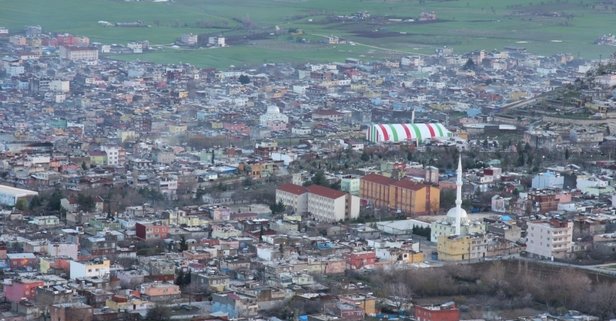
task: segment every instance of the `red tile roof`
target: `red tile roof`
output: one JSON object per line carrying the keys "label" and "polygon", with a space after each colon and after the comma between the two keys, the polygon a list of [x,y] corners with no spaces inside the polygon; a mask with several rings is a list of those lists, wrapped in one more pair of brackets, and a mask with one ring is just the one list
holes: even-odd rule
{"label": "red tile roof", "polygon": [[393,179],[382,175],[374,174],[369,174],[367,175],[362,177],[361,180],[367,181],[384,185],[388,185],[392,184],[396,182],[397,181]]}
{"label": "red tile roof", "polygon": [[322,186],[318,185],[311,185],[306,188],[307,192],[314,194],[332,199],[337,199],[346,195],[346,193],[341,191]]}
{"label": "red tile roof", "polygon": [[424,184],[413,182],[409,180],[399,180],[401,181],[394,182],[392,185],[406,189],[414,190],[417,191],[427,186]]}
{"label": "red tile roof", "polygon": [[306,193],[306,188],[302,186],[293,184],[291,183],[286,183],[279,186],[278,189],[279,190],[297,195],[300,195]]}

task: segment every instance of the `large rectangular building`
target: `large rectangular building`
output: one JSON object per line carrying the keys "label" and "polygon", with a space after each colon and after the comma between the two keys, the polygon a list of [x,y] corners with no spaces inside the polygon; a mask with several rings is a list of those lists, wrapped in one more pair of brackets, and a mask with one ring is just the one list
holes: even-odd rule
{"label": "large rectangular building", "polygon": [[5,185],[0,185],[0,204],[8,206],[15,206],[20,199],[27,199],[38,195],[38,192],[13,187]]}
{"label": "large rectangular building", "polygon": [[59,55],[61,58],[68,59],[74,61],[97,61],[99,57],[98,54],[98,49],[94,47],[81,47],[61,46],[59,51]]}
{"label": "large rectangular building", "polygon": [[440,208],[440,188],[429,184],[413,182],[407,179],[397,180],[377,174],[370,174],[361,178],[360,185],[360,195],[362,199],[366,200],[374,206],[383,208],[387,208],[400,211],[409,215],[423,215],[434,214],[438,212]]}
{"label": "large rectangular building", "polygon": [[330,222],[334,222],[357,218],[359,215],[359,208],[360,206],[359,197],[337,190],[322,186],[316,185],[305,187],[293,184],[282,184],[276,191],[276,202],[280,202],[286,206],[293,209],[297,214],[308,213],[318,221]]}

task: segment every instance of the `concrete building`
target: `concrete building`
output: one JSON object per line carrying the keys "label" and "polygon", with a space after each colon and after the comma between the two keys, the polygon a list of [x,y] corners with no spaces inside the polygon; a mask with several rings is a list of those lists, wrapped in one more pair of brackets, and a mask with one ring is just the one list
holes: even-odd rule
{"label": "concrete building", "polygon": [[359,207],[360,203],[358,197],[333,189],[317,185],[311,185],[306,188],[308,197],[307,200],[307,210],[317,221],[334,222],[357,218],[359,215]]}
{"label": "concrete building", "polygon": [[110,274],[110,261],[106,259],[97,259],[92,261],[86,262],[79,262],[71,260],[70,263],[70,278],[71,280],[97,277],[103,279],[109,278]]}
{"label": "concrete building", "polygon": [[26,200],[34,196],[38,196],[38,192],[24,189],[17,188],[5,185],[0,185],[0,204],[8,206],[15,206],[19,200],[23,199]]}
{"label": "concrete building", "polygon": [[308,211],[308,203],[307,205],[308,196],[306,192],[306,188],[300,185],[288,183],[279,186],[276,191],[276,202],[279,203],[280,202],[286,206],[293,209],[295,213],[299,214],[304,213]]}
{"label": "concrete building", "polygon": [[387,208],[397,210],[408,215],[427,215],[437,213],[440,205],[440,188],[428,184],[416,183],[406,179],[398,180],[376,174],[370,174],[361,178],[360,183],[360,196],[370,204],[376,207]]}
{"label": "concrete building", "polygon": [[564,258],[572,251],[573,245],[573,222],[566,220],[558,220],[554,219],[547,221],[532,221],[527,223],[527,238],[526,251],[531,254],[539,257],[552,259],[557,258]]}
{"label": "concrete building", "polygon": [[73,47],[61,46],[59,51],[59,55],[61,58],[68,59],[74,61],[90,61],[94,62],[98,61],[98,49],[91,47]]}
{"label": "concrete building", "polygon": [[167,301],[173,299],[180,298],[181,292],[179,286],[172,283],[167,283],[153,282],[153,283],[140,284],[139,291],[143,297],[152,301]]}
{"label": "concrete building", "polygon": [[453,301],[439,305],[425,306],[415,305],[415,319],[418,321],[460,321],[460,312]]}
{"label": "concrete building", "polygon": [[342,177],[341,178],[340,186],[342,191],[349,193],[353,195],[358,196],[360,195],[360,187],[361,177],[356,175],[346,175]]}
{"label": "concrete building", "polygon": [[540,173],[534,176],[532,180],[532,188],[534,189],[557,188],[562,189],[564,185],[564,178],[565,177],[553,172],[547,172],[543,173]]}
{"label": "concrete building", "polygon": [[159,221],[155,222],[143,223],[136,223],[135,226],[136,236],[144,240],[157,239],[166,239],[169,235],[169,226]]}

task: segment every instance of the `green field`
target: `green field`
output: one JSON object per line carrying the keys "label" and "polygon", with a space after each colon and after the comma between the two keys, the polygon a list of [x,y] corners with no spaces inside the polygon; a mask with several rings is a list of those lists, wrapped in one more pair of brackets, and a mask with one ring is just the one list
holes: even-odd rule
{"label": "green field", "polygon": [[[165,63],[188,62],[203,66],[227,67],[231,65],[252,65],[266,62],[335,61],[348,57],[361,57],[378,59],[392,54],[413,53],[429,53],[445,44],[461,52],[482,49],[500,49],[506,46],[526,47],[531,52],[547,55],[564,51],[587,58],[608,57],[616,48],[593,45],[594,39],[605,33],[616,33],[616,7],[600,8],[594,5],[600,1],[582,0],[452,0],[448,1],[420,0],[179,0],[168,2],[105,0],[0,0],[0,26],[10,27],[11,31],[21,30],[25,24],[41,24],[46,31],[65,32],[88,36],[94,41],[106,43],[125,43],[129,41],[148,40],[153,44],[170,44],[184,32],[211,35],[224,35],[230,39],[257,34],[268,35],[278,26],[280,31],[276,36],[240,41],[228,48],[187,51],[167,48],[150,54],[117,57],[121,59],[139,59]],[[440,20],[432,23],[416,23],[389,21],[350,22],[332,21],[331,17],[355,13],[366,10],[372,17],[416,19],[421,12],[434,11]],[[151,27],[145,28],[104,27],[98,24],[100,20],[112,22],[142,21]],[[360,45],[326,45],[321,43],[324,35],[337,35]],[[292,27],[304,29],[307,43],[300,43],[285,32]]]}

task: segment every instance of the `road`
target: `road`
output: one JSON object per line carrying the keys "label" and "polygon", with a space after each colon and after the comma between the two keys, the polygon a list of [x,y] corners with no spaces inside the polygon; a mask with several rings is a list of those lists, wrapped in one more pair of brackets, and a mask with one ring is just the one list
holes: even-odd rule
{"label": "road", "polygon": [[[371,45],[354,41],[349,41],[350,44],[369,48],[374,49],[396,53],[408,55],[412,55],[429,56],[429,54],[407,51],[395,49],[388,48]],[[308,35],[325,38],[329,39],[331,37],[330,36],[318,34],[308,34]]]}

